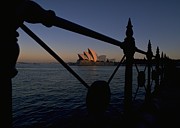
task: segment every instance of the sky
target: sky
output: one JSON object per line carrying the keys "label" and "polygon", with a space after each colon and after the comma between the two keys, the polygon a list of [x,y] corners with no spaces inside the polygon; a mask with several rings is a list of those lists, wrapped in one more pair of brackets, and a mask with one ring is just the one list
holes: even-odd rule
{"label": "sky", "polygon": [[[180,0],[111,0],[34,0],[39,4],[46,10],[53,10],[57,16],[75,23],[110,37],[123,42],[125,37],[126,28],[129,18],[131,18],[133,29],[136,47],[146,52],[149,40],[150,40],[152,47],[153,54],[157,54],[155,53],[158,46],[161,54],[162,52],[172,59],[180,59]],[[24,24],[31,30],[41,39],[60,57],[66,62],[76,62],[78,58],[77,54],[81,54],[89,48],[93,49],[99,55],[107,55],[105,56],[110,59],[114,59],[117,61],[121,61],[123,54],[123,50],[118,47],[111,44],[78,34],[55,26],[48,28],[39,23],[37,24],[31,24],[25,22]],[[18,60],[20,62],[56,62],[56,60],[48,53],[35,41],[20,28],[16,31],[18,31],[20,35],[18,38],[18,43],[20,47],[20,54]],[[144,58],[145,56],[135,52],[135,58]]]}

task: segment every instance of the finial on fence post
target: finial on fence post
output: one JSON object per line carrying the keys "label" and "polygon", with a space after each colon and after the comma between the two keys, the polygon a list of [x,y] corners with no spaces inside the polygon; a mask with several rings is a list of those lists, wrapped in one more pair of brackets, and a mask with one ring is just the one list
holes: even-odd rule
{"label": "finial on fence post", "polygon": [[132,27],[133,27],[131,23],[131,19],[129,18],[128,24],[126,28],[127,28],[126,33],[126,38],[125,38],[123,43],[122,44],[123,51],[126,57],[126,63],[125,74],[125,78],[124,95],[124,113],[127,118],[131,117],[132,105],[132,72],[133,58],[135,51],[135,39],[133,37],[133,32]]}
{"label": "finial on fence post", "polygon": [[126,33],[127,38],[128,37],[132,37],[133,36],[133,32],[132,27],[133,27],[131,21],[131,19],[129,18],[127,27],[125,28],[127,28]]}
{"label": "finial on fence post", "polygon": [[131,23],[131,19],[129,18],[127,27],[125,28],[127,28],[126,33],[126,38],[125,38],[123,43],[122,44],[123,51],[127,58],[127,55],[129,57],[133,57],[135,52],[135,47],[136,49],[135,44],[135,39],[133,37],[133,32],[132,27],[133,27]]}

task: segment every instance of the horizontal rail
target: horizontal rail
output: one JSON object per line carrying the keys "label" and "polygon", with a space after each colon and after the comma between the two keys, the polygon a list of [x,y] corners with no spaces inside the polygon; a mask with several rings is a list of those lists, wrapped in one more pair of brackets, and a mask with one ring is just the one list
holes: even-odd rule
{"label": "horizontal rail", "polygon": [[123,43],[119,41],[109,37],[105,35],[99,33],[87,28],[74,23],[59,17],[56,17],[53,22],[53,25],[57,27],[65,29],[73,32],[87,36],[93,38],[106,42],[107,42],[114,45],[119,46],[121,48],[122,48],[122,44],[120,43]]}
{"label": "horizontal rail", "polygon": [[[57,27],[62,28],[66,30],[67,30],[80,34],[93,38],[98,40],[103,41],[107,43],[111,43],[110,44],[118,46],[123,49],[123,45],[122,42],[119,41],[107,36],[92,30],[77,24],[67,20],[59,17],[55,17],[55,19],[53,21],[53,25]],[[136,47],[135,51],[143,54],[145,54],[147,53],[143,51],[137,48]]]}

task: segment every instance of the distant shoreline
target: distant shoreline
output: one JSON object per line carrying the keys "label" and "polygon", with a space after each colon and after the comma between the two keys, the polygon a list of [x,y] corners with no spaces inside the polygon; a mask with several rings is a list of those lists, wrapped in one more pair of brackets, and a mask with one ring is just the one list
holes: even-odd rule
{"label": "distant shoreline", "polygon": [[[99,62],[99,64],[90,64],[78,65],[77,62],[67,62],[68,65],[73,66],[109,66],[107,65],[111,66],[115,66],[119,64],[119,62]],[[17,62],[17,64],[59,64],[59,62],[26,62],[21,61]],[[142,65],[142,66],[147,64],[147,60],[145,59],[135,59],[134,64]],[[171,59],[177,64],[175,65],[180,66],[180,59]],[[152,60],[152,65],[156,64],[155,63],[155,60]],[[125,65],[125,61],[121,64],[124,65]]]}

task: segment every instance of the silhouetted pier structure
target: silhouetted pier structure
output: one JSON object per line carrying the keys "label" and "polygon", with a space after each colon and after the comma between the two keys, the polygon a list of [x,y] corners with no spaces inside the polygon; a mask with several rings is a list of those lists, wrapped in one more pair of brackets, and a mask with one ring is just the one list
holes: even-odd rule
{"label": "silhouetted pier structure", "polygon": [[[96,81],[90,86],[75,72],[52,50],[39,38],[29,29],[24,25],[20,27],[38,43],[48,52],[60,63],[84,85],[88,90],[87,101],[87,106],[88,110],[92,116],[96,121],[94,122],[90,119],[91,120],[72,121],[70,126],[84,127],[86,124],[86,127],[101,126],[105,128],[118,127],[134,127],[145,128],[151,127],[156,128],[162,127],[167,125],[172,126],[175,124],[178,125],[178,121],[175,115],[179,115],[180,109],[179,111],[180,105],[178,105],[180,96],[179,86],[180,82],[179,78],[180,72],[171,59],[159,55],[159,48],[157,47],[156,55],[153,54],[151,47],[151,43],[149,40],[148,46],[148,50],[146,51],[141,50],[135,46],[135,40],[133,36],[133,31],[132,27],[131,20],[129,19],[126,32],[126,36],[123,42],[118,41],[109,37],[96,32],[61,18],[57,17],[57,19],[54,19],[54,25],[61,28],[84,35],[90,37],[106,42],[119,47],[123,50],[124,56],[111,76],[108,81]],[[125,75],[124,96],[124,100],[123,113],[119,117],[119,119],[111,119],[109,116],[108,118],[102,115],[106,110],[110,101],[110,91],[109,85],[115,73],[116,73],[122,62],[126,57],[125,64]],[[137,52],[145,55],[147,59],[147,84],[146,81],[145,71],[138,71],[139,76],[139,80],[138,87],[144,87],[146,91],[145,99],[143,103],[139,106],[134,105],[132,89],[133,70],[132,70],[134,62],[134,56],[135,52]],[[152,59],[154,58],[156,63],[154,71],[152,69]],[[155,81],[155,88],[153,92],[152,90],[151,81]],[[61,127],[59,123],[55,126]]]}

